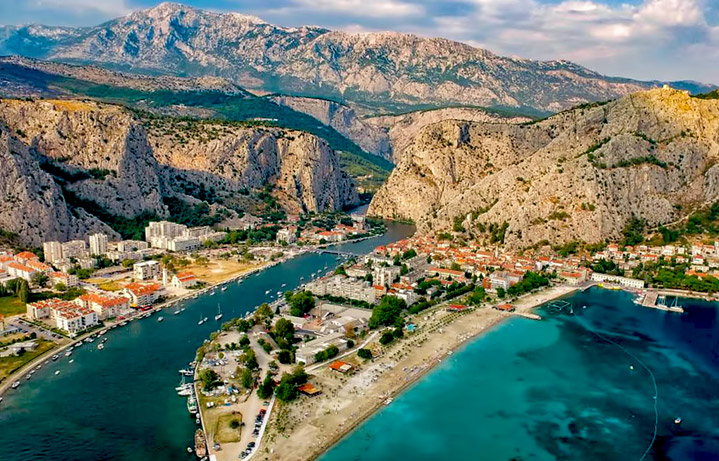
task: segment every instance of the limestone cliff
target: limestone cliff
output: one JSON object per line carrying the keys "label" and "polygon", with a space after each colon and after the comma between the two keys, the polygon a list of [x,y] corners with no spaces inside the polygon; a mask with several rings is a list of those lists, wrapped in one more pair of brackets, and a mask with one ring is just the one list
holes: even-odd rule
{"label": "limestone cliff", "polygon": [[374,127],[386,131],[392,150],[392,159],[396,164],[400,160],[403,152],[412,142],[422,128],[435,123],[446,120],[451,120],[494,123],[513,123],[528,122],[530,118],[520,117],[505,118],[482,109],[476,108],[451,107],[432,110],[418,111],[397,115],[376,116],[365,119],[365,125]]}
{"label": "limestone cliff", "polygon": [[[214,197],[230,199],[235,195],[270,185],[274,186],[274,194],[287,209],[312,211],[335,210],[357,202],[357,194],[351,181],[341,170],[337,155],[324,141],[310,134],[276,128],[156,117],[142,118],[123,107],[84,101],[50,100],[0,100],[0,123],[3,127],[3,157],[0,189],[14,200],[6,200],[0,213],[0,228],[18,233],[27,242],[37,244],[49,236],[60,239],[83,234],[92,228],[107,227],[89,214],[98,211],[68,204],[73,198],[93,202],[107,213],[130,218],[144,212],[168,216],[163,197],[179,197],[190,202],[207,198],[193,192],[211,190]],[[40,215],[27,211],[35,208],[44,210]]]}
{"label": "limestone cliff", "polygon": [[392,159],[392,149],[387,132],[380,127],[363,122],[351,107],[337,102],[324,99],[278,95],[271,98],[276,103],[311,116],[328,126],[330,126],[368,152],[390,160]]}
{"label": "limestone cliff", "polygon": [[407,218],[416,221],[422,233],[465,228],[471,235],[488,237],[490,230],[510,247],[521,248],[546,240],[555,243],[577,240],[595,242],[618,237],[632,215],[644,218],[652,225],[672,222],[696,207],[719,200],[719,167],[715,166],[719,156],[719,101],[694,98],[683,92],[667,89],[659,89],[633,94],[612,102],[576,108],[532,124],[506,124],[445,121],[425,127],[414,139],[388,181],[371,202],[369,214],[392,218]]}

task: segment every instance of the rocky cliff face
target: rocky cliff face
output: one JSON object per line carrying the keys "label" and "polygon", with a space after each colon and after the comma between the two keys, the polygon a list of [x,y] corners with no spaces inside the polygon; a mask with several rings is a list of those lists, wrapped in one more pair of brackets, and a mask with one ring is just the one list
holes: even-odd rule
{"label": "rocky cliff face", "polygon": [[441,121],[448,120],[494,123],[514,123],[529,122],[530,118],[520,117],[502,117],[478,108],[444,108],[435,110],[419,111],[398,115],[377,116],[365,119],[365,125],[372,126],[385,131],[392,147],[392,159],[396,164],[400,161],[402,154],[422,129],[427,126]]}
{"label": "rocky cliff face", "polygon": [[324,99],[280,95],[270,98],[276,103],[311,116],[318,120],[322,123],[333,128],[367,152],[392,161],[392,149],[389,137],[385,129],[366,123],[360,119],[352,108],[340,103]]}
{"label": "rocky cliff face", "polygon": [[414,139],[388,181],[371,202],[369,213],[377,216],[414,219],[422,233],[463,228],[475,237],[490,238],[492,229],[496,238],[503,235],[505,244],[514,248],[527,247],[545,240],[554,243],[578,240],[590,243],[618,237],[632,215],[644,218],[652,225],[673,222],[695,208],[719,199],[719,105],[717,100],[696,99],[681,91],[659,89],[634,94],[606,104],[569,110],[534,124],[498,124],[446,121],[425,127]]}
{"label": "rocky cliff face", "polygon": [[[92,62],[115,68],[193,76],[222,76],[243,86],[275,92],[300,93],[311,96],[329,96],[390,107],[448,103],[487,106],[527,106],[546,111],[555,111],[587,101],[606,100],[657,84],[609,78],[567,61],[543,62],[497,56],[488,51],[448,40],[395,33],[351,34],[313,27],[281,28],[251,16],[212,13],[165,2],[154,8],[137,12],[95,27],[77,29],[36,26],[0,26],[0,53],[85,63]],[[712,89],[701,85],[693,85],[706,91]]]}
{"label": "rocky cliff face", "polygon": [[[215,190],[218,197],[229,198],[238,193],[272,184],[279,199],[288,209],[315,211],[334,210],[357,202],[357,195],[351,180],[341,171],[337,155],[321,140],[309,134],[275,128],[247,127],[199,121],[183,121],[165,118],[143,119],[119,106],[79,101],[42,100],[38,101],[0,100],[0,124],[3,128],[2,141],[3,175],[0,179],[0,189],[8,198],[0,210],[0,228],[20,234],[29,243],[37,244],[48,238],[64,238],[84,234],[91,229],[108,227],[91,215],[94,210],[69,205],[68,193],[82,200],[91,201],[108,213],[130,218],[144,212],[167,216],[163,197],[177,197],[196,202],[194,190]],[[28,211],[42,208],[42,214]]]}

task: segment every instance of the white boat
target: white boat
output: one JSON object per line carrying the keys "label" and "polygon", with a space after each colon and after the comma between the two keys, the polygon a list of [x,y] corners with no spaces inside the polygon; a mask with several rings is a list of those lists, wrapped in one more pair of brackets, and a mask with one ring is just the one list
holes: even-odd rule
{"label": "white boat", "polygon": [[192,376],[193,374],[194,373],[190,370],[186,369],[183,369],[179,370],[179,372],[181,375],[188,376]]}
{"label": "white boat", "polygon": [[202,320],[203,323],[207,322],[208,320],[207,316],[206,318],[205,316]]}
{"label": "white boat", "polygon": [[266,290],[265,295],[268,295],[269,294],[271,290]]}
{"label": "white boat", "polygon": [[57,375],[61,374],[60,373],[60,370],[56,370],[54,374]]}
{"label": "white boat", "polygon": [[73,363],[74,361],[74,359],[72,359],[67,363]]}
{"label": "white boat", "polygon": [[186,388],[177,392],[178,395],[181,396],[191,396],[192,394],[192,389],[190,388]]}
{"label": "white boat", "polygon": [[181,308],[179,312],[184,312],[185,310],[184,306],[183,308]]}
{"label": "white boat", "polygon": [[103,345],[102,343],[98,345],[97,348],[99,350],[103,350],[105,346],[104,347],[104,343]]}
{"label": "white boat", "polygon": [[280,286],[282,287],[286,287],[286,285],[288,284],[284,283]]}
{"label": "white boat", "polygon": [[218,302],[218,314],[214,316],[214,320],[217,321],[221,319],[223,315],[222,316],[220,305]]}
{"label": "white boat", "polygon": [[214,296],[215,292],[216,291],[212,291],[211,293],[210,291],[210,296]]}
{"label": "white boat", "polygon": [[179,310],[174,311],[173,314],[173,315],[177,315],[182,311],[178,309]]}
{"label": "white boat", "polygon": [[225,287],[224,285],[221,289],[221,291],[226,291],[227,289],[226,285]]}
{"label": "white boat", "polygon": [[19,387],[20,383],[21,382],[17,381],[13,383],[11,387],[13,388],[11,389],[17,389],[15,388]]}
{"label": "white boat", "polygon": [[67,351],[65,354],[66,358],[67,357],[71,356],[72,352],[71,351]]}
{"label": "white boat", "polygon": [[161,316],[159,317],[158,317],[157,321],[160,322],[162,322],[164,319],[165,318]]}
{"label": "white boat", "polygon": [[677,417],[674,421],[674,424],[679,425],[683,422],[682,421],[681,417]]}

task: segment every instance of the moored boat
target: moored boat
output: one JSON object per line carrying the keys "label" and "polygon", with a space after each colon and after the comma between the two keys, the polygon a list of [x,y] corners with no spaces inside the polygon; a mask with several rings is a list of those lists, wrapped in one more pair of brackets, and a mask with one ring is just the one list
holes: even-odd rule
{"label": "moored boat", "polygon": [[200,458],[204,458],[207,454],[206,441],[204,432],[200,429],[198,429],[195,434],[195,451],[196,455]]}

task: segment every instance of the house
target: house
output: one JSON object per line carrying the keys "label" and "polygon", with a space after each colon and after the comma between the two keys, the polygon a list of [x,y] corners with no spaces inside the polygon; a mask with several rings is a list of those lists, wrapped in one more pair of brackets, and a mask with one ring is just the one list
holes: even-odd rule
{"label": "house", "polygon": [[129,297],[131,306],[140,306],[152,304],[160,297],[162,293],[160,284],[156,283],[151,284],[131,283],[124,288],[124,294]]}
{"label": "house", "polygon": [[330,365],[330,369],[334,370],[344,374],[348,373],[352,371],[354,367],[350,364],[349,363],[337,360],[331,364]]}
{"label": "house", "polygon": [[512,304],[506,303],[502,303],[504,304],[498,304],[496,307],[497,310],[508,312],[512,312],[516,309],[515,308]]}
{"label": "house", "polygon": [[25,251],[16,254],[15,256],[15,260],[22,264],[26,264],[30,261],[39,261],[39,259],[37,255],[31,252]]}
{"label": "house", "polygon": [[193,272],[186,271],[185,272],[181,272],[174,275],[171,283],[173,287],[187,289],[197,284],[199,282]]}

